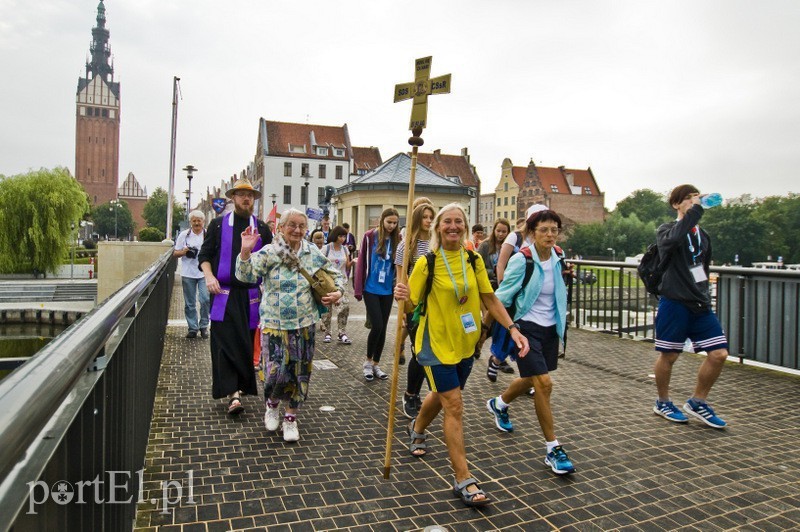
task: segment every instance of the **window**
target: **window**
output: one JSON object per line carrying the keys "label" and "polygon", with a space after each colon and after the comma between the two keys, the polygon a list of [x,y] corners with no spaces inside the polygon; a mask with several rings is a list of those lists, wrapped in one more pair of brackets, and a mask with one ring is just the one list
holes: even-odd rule
{"label": "window", "polygon": [[309,164],[307,163],[302,163],[301,166],[301,177],[309,176]]}
{"label": "window", "polygon": [[507,196],[502,199],[504,199],[504,203],[502,204],[507,205],[508,205],[508,198]]}
{"label": "window", "polygon": [[550,187],[551,191],[555,193],[558,193],[559,191],[558,186],[554,184],[551,184]]}
{"label": "window", "polygon": [[328,148],[326,147],[317,147],[316,150],[316,154],[320,156],[327,156],[328,154]]}
{"label": "window", "polygon": [[322,164],[319,165],[318,177],[321,179],[325,179],[326,177],[326,165]]}
{"label": "window", "polygon": [[292,186],[290,185],[283,185],[283,204],[286,205],[291,205],[292,203]]}
{"label": "window", "polygon": [[501,204],[501,198],[498,197],[497,200],[497,206],[500,206]]}
{"label": "window", "polygon": [[318,187],[318,199],[317,204],[320,205],[320,206],[324,204],[325,196],[325,187]]}
{"label": "window", "polygon": [[105,168],[101,169],[101,176],[103,176],[104,178],[105,174],[105,169],[103,169]]}
{"label": "window", "polygon": [[338,157],[344,157],[344,149],[336,148],[335,147],[334,152],[335,156]]}
{"label": "window", "polygon": [[361,176],[365,175],[367,172],[367,170],[362,168],[358,170],[358,175]]}
{"label": "window", "polygon": [[508,183],[506,183],[508,182],[504,183],[504,191],[508,191]]}
{"label": "window", "polygon": [[511,198],[511,204],[514,205],[516,204],[516,198],[517,197],[513,196]]}
{"label": "window", "polygon": [[306,150],[305,145],[294,145],[290,143],[289,146],[289,151],[292,153],[306,153]]}
{"label": "window", "polygon": [[591,187],[585,186],[583,190],[584,190],[584,194],[589,195],[593,194],[592,193]]}
{"label": "window", "polygon": [[292,163],[290,162],[285,162],[284,165],[284,176],[291,177],[292,173]]}
{"label": "window", "polygon": [[383,210],[382,206],[378,205],[366,205],[366,211],[368,228],[371,229],[377,227],[380,220],[380,216]]}
{"label": "window", "polygon": [[104,118],[108,118],[108,111],[107,109],[103,109],[102,111],[102,115]]}
{"label": "window", "polygon": [[308,204],[307,197],[308,186],[304,186],[300,188],[301,194],[300,202],[303,206]]}
{"label": "window", "polygon": [[335,169],[335,178],[340,180],[343,179],[343,166],[341,165],[337,165]]}

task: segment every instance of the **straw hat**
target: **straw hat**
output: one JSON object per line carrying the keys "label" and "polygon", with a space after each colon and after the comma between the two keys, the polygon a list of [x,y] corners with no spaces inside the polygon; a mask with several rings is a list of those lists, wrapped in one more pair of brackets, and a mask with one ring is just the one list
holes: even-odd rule
{"label": "straw hat", "polygon": [[234,183],[233,187],[227,190],[225,194],[228,198],[232,198],[235,192],[241,190],[245,190],[250,191],[254,193],[254,198],[258,199],[262,197],[262,193],[253,187],[251,183],[247,178],[241,177]]}

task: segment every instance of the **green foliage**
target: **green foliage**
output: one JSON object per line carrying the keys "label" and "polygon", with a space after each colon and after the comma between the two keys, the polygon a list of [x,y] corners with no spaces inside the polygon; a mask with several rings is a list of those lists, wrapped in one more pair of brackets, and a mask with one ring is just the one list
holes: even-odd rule
{"label": "green foliage", "polygon": [[[143,216],[146,221],[148,226],[158,228],[163,232],[166,226],[168,195],[166,191],[159,187],[152,194],[144,206]],[[180,221],[184,219],[186,215],[184,207],[175,202],[173,197],[172,226],[172,235],[179,229]]]}
{"label": "green foliage", "polygon": [[675,211],[667,203],[667,198],[664,194],[660,194],[648,189],[640,189],[634,191],[624,199],[617,203],[615,212],[624,217],[635,215],[643,222],[652,222],[657,226],[675,218]]}
{"label": "green foliage", "polygon": [[[652,221],[647,223],[640,221],[636,214],[625,217],[615,211],[604,223],[579,225],[569,237],[564,245],[572,255],[600,257],[606,256],[610,258],[615,255],[618,260],[623,260],[627,256],[632,256],[644,252],[649,244],[655,241],[656,224]],[[614,252],[609,251],[608,248],[612,248]]]}
{"label": "green foliage", "polygon": [[164,238],[164,232],[154,227],[145,227],[139,231],[139,241],[146,242],[161,242]]}
{"label": "green foliage", "polygon": [[94,207],[91,212],[91,218],[95,225],[94,231],[103,237],[108,236],[112,239],[116,233],[118,239],[125,239],[134,232],[134,225],[132,214],[128,206],[127,202],[120,200],[119,204],[115,205],[109,202]]}
{"label": "green foliage", "polygon": [[8,177],[0,175],[0,266],[0,272],[14,271],[22,263],[28,264],[31,269],[54,272],[70,250],[73,233],[71,223],[77,224],[88,211],[88,200],[82,188],[65,167],[59,167],[52,170],[45,169]]}

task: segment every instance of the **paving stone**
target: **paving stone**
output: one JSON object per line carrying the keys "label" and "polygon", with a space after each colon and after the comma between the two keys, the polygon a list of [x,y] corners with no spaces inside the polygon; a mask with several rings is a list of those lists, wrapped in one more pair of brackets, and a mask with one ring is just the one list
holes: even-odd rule
{"label": "paving stone", "polygon": [[[267,434],[263,425],[263,396],[244,396],[245,413],[234,419],[226,415],[226,403],[210,398],[211,369],[208,339],[185,340],[186,325],[168,326],[145,464],[143,495],[135,521],[135,530],[418,530],[437,523],[453,530],[723,530],[800,529],[800,455],[789,451],[800,447],[800,377],[728,362],[709,400],[731,427],[720,432],[692,420],[686,425],[672,424],[651,413],[656,389],[650,376],[656,356],[651,343],[628,340],[587,330],[571,329],[567,356],[552,375],[554,383],[552,402],[557,434],[579,470],[573,475],[558,478],[543,464],[544,444],[531,399],[517,398],[510,411],[516,431],[500,434],[485,408],[485,400],[502,392],[516,375],[500,374],[495,384],[485,379],[488,345],[475,365],[464,393],[464,430],[470,471],[495,502],[480,510],[464,508],[451,492],[452,474],[443,437],[441,415],[429,428],[429,453],[423,460],[409,456],[400,401],[405,386],[407,366],[400,366],[392,443],[390,480],[382,478],[391,381],[365,383],[361,374],[367,336],[363,304],[354,302],[347,331],[354,344],[318,344],[315,360],[330,360],[337,369],[315,369],[311,377],[309,398],[299,415],[301,442],[286,445],[279,434]],[[683,354],[673,368],[671,395],[681,405],[693,391],[702,355]],[[162,514],[162,485],[166,481],[181,485],[183,499]],[[392,317],[381,367],[391,375],[395,321]],[[169,317],[182,320],[183,306],[180,283],[176,283]],[[186,500],[191,470],[194,505]],[[335,406],[334,411],[320,412],[321,406]]]}

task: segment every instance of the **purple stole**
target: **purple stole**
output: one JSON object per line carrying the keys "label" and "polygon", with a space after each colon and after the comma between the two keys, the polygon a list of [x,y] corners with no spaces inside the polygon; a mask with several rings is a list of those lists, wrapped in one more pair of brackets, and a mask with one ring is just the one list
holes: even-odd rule
{"label": "purple stole", "polygon": [[[215,295],[210,314],[210,321],[223,321],[226,307],[231,288],[231,269],[233,237],[233,225],[232,221],[233,211],[222,218],[221,229],[221,236],[220,257],[217,278],[221,289],[220,293]],[[257,329],[259,321],[259,309],[260,293],[258,288],[249,288],[248,292],[249,306],[249,329]],[[262,245],[260,236],[253,249],[253,253],[261,249]],[[256,217],[251,215],[251,226],[258,227]]]}

